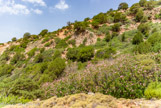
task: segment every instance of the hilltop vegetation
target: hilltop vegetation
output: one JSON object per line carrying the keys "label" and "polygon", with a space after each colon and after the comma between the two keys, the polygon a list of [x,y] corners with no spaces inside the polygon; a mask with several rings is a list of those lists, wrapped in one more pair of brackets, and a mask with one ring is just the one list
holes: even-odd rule
{"label": "hilltop vegetation", "polygon": [[[41,31],[38,35],[33,35],[29,33],[25,33],[22,39],[12,38],[12,42],[0,45],[2,49],[0,59],[0,95],[1,93],[0,101],[5,104],[10,103],[23,103],[37,99],[46,99],[55,96],[61,97],[72,94],[93,92],[95,93],[99,92],[107,95],[111,95],[118,98],[131,98],[131,99],[147,97],[148,99],[153,98],[160,98],[161,96],[160,90],[161,72],[161,6],[160,8],[161,1],[152,1],[140,0],[140,2],[128,7],[128,3],[121,3],[118,8],[118,10],[113,10],[111,9],[105,13],[100,13],[92,18],[85,18],[84,21],[75,21],[74,23],[68,22],[66,26],[56,31],[50,32],[46,29]],[[18,97],[17,101],[11,99],[17,97]],[[7,97],[7,102],[3,97]]]}

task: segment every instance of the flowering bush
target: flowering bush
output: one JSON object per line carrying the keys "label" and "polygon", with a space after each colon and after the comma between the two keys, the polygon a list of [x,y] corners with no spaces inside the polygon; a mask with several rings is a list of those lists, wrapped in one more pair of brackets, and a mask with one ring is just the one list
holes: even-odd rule
{"label": "flowering bush", "polygon": [[151,68],[146,69],[145,66],[148,65],[152,65],[149,63],[141,63],[143,59],[137,59],[136,57],[128,56],[130,55],[126,55],[114,60],[110,61],[104,61],[99,63],[95,65],[91,64],[88,64],[86,69],[82,71],[75,71],[69,74],[64,78],[60,80],[53,83],[53,85],[48,85],[53,89],[47,88],[44,84],[44,88],[46,88],[51,92],[46,92],[46,94],[61,96],[78,93],[83,92],[87,93],[91,91],[92,92],[102,92],[100,93],[111,95],[120,98],[140,98],[144,96],[144,91],[150,81],[155,81],[156,77],[155,73],[160,71],[160,67],[155,64],[153,64]]}

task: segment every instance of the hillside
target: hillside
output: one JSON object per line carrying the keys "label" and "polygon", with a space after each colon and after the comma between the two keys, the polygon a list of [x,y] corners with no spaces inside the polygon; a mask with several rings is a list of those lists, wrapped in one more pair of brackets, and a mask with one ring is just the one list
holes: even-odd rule
{"label": "hillside", "polygon": [[[33,35],[29,33],[24,34],[23,38],[19,39],[13,37],[11,41],[0,45],[0,102],[3,105],[10,104],[25,103],[36,100],[45,100],[37,102],[41,104],[52,101],[56,98],[56,100],[67,99],[64,96],[72,95],[78,97],[81,95],[85,96],[87,95],[78,93],[87,93],[91,92],[96,93],[103,93],[101,94],[96,94],[96,96],[88,99],[97,98],[101,95],[103,99],[110,97],[114,100],[116,100],[116,105],[122,104],[124,108],[124,100],[129,99],[132,101],[136,102],[137,98],[145,98],[142,100],[146,103],[152,102],[145,99],[161,98],[161,36],[161,1],[152,1],[140,0],[140,2],[128,7],[128,3],[121,3],[118,8],[118,10],[113,10],[111,9],[105,13],[100,13],[92,18],[86,18],[82,21],[68,22],[67,25],[56,31],[50,32],[46,29],[41,31],[38,35]],[[102,106],[111,104],[105,102],[101,104],[101,97],[99,101]],[[160,106],[160,101],[156,100],[156,104]],[[143,99],[138,99],[137,103]],[[90,105],[96,100],[92,100]],[[124,98],[123,100],[115,98]],[[82,100],[77,100],[81,103],[82,103]],[[73,104],[77,106],[77,102]],[[45,99],[50,99],[46,101]]]}

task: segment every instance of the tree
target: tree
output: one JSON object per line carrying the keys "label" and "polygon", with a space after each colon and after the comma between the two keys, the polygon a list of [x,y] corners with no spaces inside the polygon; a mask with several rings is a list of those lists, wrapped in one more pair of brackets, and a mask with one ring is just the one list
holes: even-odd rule
{"label": "tree", "polygon": [[128,8],[128,4],[124,2],[122,4],[121,2],[118,8],[118,10],[123,9],[123,10],[127,10]]}
{"label": "tree", "polygon": [[138,44],[142,42],[143,42],[143,35],[139,30],[136,35],[134,37],[132,41],[133,44]]}
{"label": "tree", "polygon": [[144,15],[144,14],[143,10],[139,10],[136,14],[135,20],[138,22],[139,22],[143,19]]}
{"label": "tree", "polygon": [[14,37],[12,38],[12,42],[14,42],[18,40],[16,39],[18,38]]}
{"label": "tree", "polygon": [[143,7],[146,5],[147,1],[148,0],[140,0],[139,3],[140,6]]}

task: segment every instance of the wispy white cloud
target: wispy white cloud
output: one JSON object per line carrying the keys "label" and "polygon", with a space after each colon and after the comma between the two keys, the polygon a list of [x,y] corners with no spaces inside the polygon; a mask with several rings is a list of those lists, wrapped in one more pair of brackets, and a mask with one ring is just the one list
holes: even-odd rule
{"label": "wispy white cloud", "polygon": [[12,15],[12,14],[16,15],[19,14],[29,14],[30,12],[30,10],[24,5],[20,4],[16,4],[14,0],[7,0],[3,1],[5,0],[0,0],[0,14],[2,14],[7,13]]}
{"label": "wispy white cloud", "polygon": [[57,4],[55,6],[56,9],[65,10],[69,8],[69,5],[64,1],[66,0],[59,0],[61,1]]}
{"label": "wispy white cloud", "polygon": [[44,13],[39,9],[32,9],[33,12],[40,15],[40,14]]}
{"label": "wispy white cloud", "polygon": [[22,0],[22,1],[31,3],[36,5],[45,6],[46,6],[46,3],[42,0]]}
{"label": "wispy white cloud", "polygon": [[[14,15],[18,15],[22,14],[23,15],[27,15],[31,13],[40,14],[44,13],[43,12],[43,11],[39,9],[35,9],[29,8],[25,5],[16,3],[15,0],[0,0],[0,14],[7,14]],[[37,0],[40,1],[42,0]]]}
{"label": "wispy white cloud", "polygon": [[31,3],[35,5],[46,6],[46,3],[42,0],[22,0],[22,1]]}

